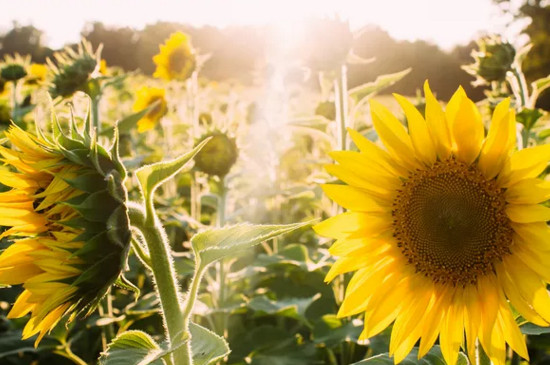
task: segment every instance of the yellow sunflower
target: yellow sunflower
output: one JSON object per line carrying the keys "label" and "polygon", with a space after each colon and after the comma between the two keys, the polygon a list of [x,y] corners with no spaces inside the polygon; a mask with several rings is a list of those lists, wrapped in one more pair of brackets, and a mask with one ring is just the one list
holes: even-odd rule
{"label": "yellow sunflower", "polygon": [[325,193],[348,211],[318,224],[314,229],[321,235],[337,239],[329,251],[339,257],[327,275],[327,282],[340,274],[355,271],[337,315],[346,316],[364,313],[364,328],[360,339],[371,338],[393,323],[389,353],[399,364],[419,340],[419,358],[425,355],[438,338],[446,363],[455,365],[460,346],[473,358],[477,340],[495,365],[505,365],[506,343],[523,358],[528,359],[526,344],[515,320],[512,308],[529,321],[543,327],[550,324],[550,298],[545,286],[550,280],[550,230],[546,223],[550,218],[550,209],[540,204],[550,198],[550,183],[537,178],[545,169],[550,158],[550,146],[546,145],[515,151],[516,138],[515,115],[507,98],[494,109],[487,137],[479,110],[460,87],[443,110],[426,83],[424,88],[426,100],[425,118],[405,97],[394,95],[407,116],[408,130],[382,105],[373,101],[371,105],[373,124],[385,149],[374,144],[355,131],[348,130],[360,152],[337,151],[330,154],[337,163],[326,166],[328,171],[348,185],[327,184],[323,186]]}
{"label": "yellow sunflower", "polygon": [[157,67],[153,75],[154,77],[168,80],[185,80],[189,78],[195,69],[196,65],[195,51],[192,46],[190,38],[187,34],[181,32],[177,32],[172,34],[165,44],[160,45],[160,53],[154,56],[153,60]]}
{"label": "yellow sunflower", "polygon": [[161,88],[147,87],[143,87],[137,91],[137,97],[133,107],[134,111],[138,112],[147,108],[155,104],[144,116],[138,123],[138,132],[144,132],[153,129],[157,123],[167,112],[167,105],[165,97],[165,90]]}
{"label": "yellow sunflower", "polygon": [[125,204],[126,194],[122,181],[125,174],[121,164],[88,136],[80,136],[75,132],[69,137],[59,133],[55,142],[44,137],[36,137],[12,125],[6,133],[7,139],[11,142],[12,148],[0,146],[0,158],[11,170],[0,173],[0,182],[12,189],[0,194],[0,225],[8,228],[0,236],[10,237],[14,242],[0,254],[0,285],[22,285],[23,289],[9,313],[7,318],[20,318],[31,312],[30,318],[23,331],[23,339],[38,334],[35,346],[65,315],[90,314],[110,286],[120,275],[129,247],[130,236],[128,216]]}
{"label": "yellow sunflower", "polygon": [[26,84],[41,84],[45,82],[48,73],[48,69],[46,65],[34,63],[32,63],[28,68],[29,73],[27,76]]}

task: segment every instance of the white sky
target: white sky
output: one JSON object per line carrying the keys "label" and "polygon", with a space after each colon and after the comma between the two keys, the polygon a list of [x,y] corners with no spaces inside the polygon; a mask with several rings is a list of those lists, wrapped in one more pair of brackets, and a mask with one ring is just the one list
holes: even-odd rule
{"label": "white sky", "polygon": [[433,42],[448,50],[457,44],[463,44],[476,37],[481,33],[494,32],[513,37],[518,29],[505,29],[508,19],[488,0],[271,0],[83,0],[0,0],[0,31],[11,29],[11,23],[14,19],[23,25],[32,24],[46,33],[46,43],[50,46],[56,48],[79,39],[79,34],[85,22],[100,21],[107,25],[126,25],[140,29],[146,24],[160,20],[181,22],[199,26],[206,24],[220,26],[235,24],[274,24],[287,27],[306,18],[338,15],[343,19],[349,19],[353,29],[368,24],[378,24],[396,39],[416,40],[421,39]]}

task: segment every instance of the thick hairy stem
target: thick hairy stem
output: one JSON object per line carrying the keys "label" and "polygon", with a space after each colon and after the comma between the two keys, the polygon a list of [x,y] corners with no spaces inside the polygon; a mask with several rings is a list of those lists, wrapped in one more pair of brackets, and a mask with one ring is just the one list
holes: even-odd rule
{"label": "thick hairy stem", "polygon": [[[152,199],[150,196],[146,203],[145,211],[134,204],[130,204],[129,211],[132,226],[140,230],[147,245],[151,259],[151,267],[160,301],[163,320],[170,346],[178,346],[188,336],[188,328],[183,311],[180,291],[165,231],[154,210]],[[190,340],[178,347],[172,354],[175,365],[192,365]]]}

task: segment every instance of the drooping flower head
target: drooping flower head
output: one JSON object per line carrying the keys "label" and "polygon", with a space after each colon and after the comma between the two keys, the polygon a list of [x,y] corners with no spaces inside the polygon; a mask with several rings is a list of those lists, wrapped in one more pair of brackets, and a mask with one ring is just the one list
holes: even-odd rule
{"label": "drooping flower head", "polygon": [[475,60],[474,64],[468,65],[463,67],[467,72],[477,77],[476,84],[484,85],[496,81],[501,82],[505,80],[507,72],[511,71],[513,63],[515,59],[516,52],[513,46],[499,37],[494,36],[482,37],[477,42],[480,50],[472,50],[472,56]]}
{"label": "drooping flower head", "polygon": [[90,81],[95,71],[99,69],[99,64],[101,47],[94,52],[90,43],[83,39],[76,51],[69,47],[65,48],[63,52],[55,52],[54,57],[56,64],[48,58],[47,62],[53,74],[52,86],[50,88],[50,92],[54,98],[59,96],[64,97],[68,97],[72,95],[77,91],[83,91],[90,94]]}
{"label": "drooping flower head", "polygon": [[137,91],[137,97],[132,109],[137,112],[156,104],[147,112],[144,117],[139,120],[138,125],[138,132],[144,132],[153,129],[157,123],[167,112],[167,105],[165,97],[165,89],[150,87],[143,87]]}
{"label": "drooping flower head", "polygon": [[237,145],[235,139],[230,137],[225,133],[218,130],[214,130],[200,137],[195,144],[196,146],[209,137],[210,139],[206,144],[194,157],[195,165],[196,169],[209,175],[223,177],[228,174],[230,170],[237,160],[238,154]]}
{"label": "drooping flower head", "polygon": [[116,146],[109,152],[96,143],[96,138],[87,133],[80,134],[74,124],[70,135],[64,135],[54,122],[54,138],[47,138],[41,134],[35,136],[13,125],[5,134],[12,147],[0,146],[0,159],[13,171],[0,173],[0,182],[12,189],[0,194],[0,225],[7,227],[0,237],[10,237],[14,242],[0,254],[0,285],[22,285],[24,290],[19,296],[8,314],[8,318],[17,318],[32,314],[23,331],[23,339],[38,334],[35,345],[66,315],[73,319],[78,313],[90,314],[112,284],[119,278],[126,259],[130,240],[129,222],[126,204],[126,192],[123,182],[125,171],[117,156]]}
{"label": "drooping flower head", "polygon": [[329,251],[339,257],[327,275],[327,281],[345,272],[354,272],[338,315],[345,316],[364,313],[362,340],[374,336],[393,323],[390,351],[397,363],[403,360],[420,339],[419,357],[424,356],[438,338],[446,363],[455,365],[461,345],[473,359],[477,339],[494,364],[505,365],[506,343],[523,358],[528,359],[527,347],[514,318],[512,307],[530,322],[547,327],[550,322],[550,298],[545,286],[550,280],[550,231],[546,223],[550,218],[550,209],[540,204],[550,198],[550,183],[539,178],[550,158],[550,146],[546,145],[515,151],[516,138],[515,115],[507,98],[495,108],[487,136],[479,110],[460,87],[443,110],[425,83],[426,106],[425,117],[404,97],[395,95],[407,118],[408,130],[382,105],[373,101],[371,105],[373,124],[385,148],[381,148],[353,130],[348,131],[360,151],[336,151],[330,155],[339,163],[327,165],[327,170],[348,185],[325,184],[324,190],[329,197],[348,210],[315,226],[318,234],[337,239]]}
{"label": "drooping flower head", "polygon": [[166,80],[177,80],[184,81],[190,77],[196,67],[196,55],[189,36],[182,32],[177,32],[172,34],[165,44],[160,45],[160,53],[154,56],[153,60],[156,65],[156,70],[152,76]]}

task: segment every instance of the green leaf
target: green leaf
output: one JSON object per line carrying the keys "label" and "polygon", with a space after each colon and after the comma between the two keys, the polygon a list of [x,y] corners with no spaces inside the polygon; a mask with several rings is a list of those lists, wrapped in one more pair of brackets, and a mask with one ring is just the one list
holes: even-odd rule
{"label": "green leaf", "polygon": [[531,83],[532,89],[532,99],[533,97],[536,102],[536,100],[541,93],[545,90],[550,87],[550,75],[547,76],[539,79]]}
{"label": "green leaf", "polygon": [[153,360],[156,355],[161,352],[160,347],[151,336],[141,331],[133,330],[124,332],[115,338],[108,347],[105,353],[102,354],[99,360],[99,365],[144,365],[148,364],[159,365],[165,365],[164,361],[160,359]]}
{"label": "green leaf", "polygon": [[224,338],[219,336],[213,332],[199,325],[190,322],[191,343],[192,349],[193,365],[208,365],[224,357],[229,354],[230,350],[228,345]]}
{"label": "green leaf", "polygon": [[530,335],[537,335],[546,334],[550,333],[550,327],[541,327],[531,323],[526,323],[520,327],[520,329],[523,334]]}
{"label": "green leaf", "polygon": [[[447,365],[442,355],[440,347],[436,345],[419,361],[417,357],[418,353],[418,348],[414,348],[411,352],[400,364],[405,365],[415,365],[419,364],[426,365]],[[393,360],[387,353],[375,356],[368,359],[357,362],[351,365],[394,365],[394,360]],[[467,356],[463,353],[460,352],[458,358],[456,365],[468,365],[469,363]]]}
{"label": "green leaf", "polygon": [[394,84],[400,80],[408,74],[413,68],[408,68],[408,69],[395,73],[391,74],[381,75],[376,78],[374,82],[369,82],[351,89],[348,93],[351,98],[358,104],[365,100],[369,96],[381,90]]}
{"label": "green leaf", "polygon": [[531,129],[535,124],[543,115],[543,113],[538,109],[530,109],[526,108],[521,111],[522,112],[517,113],[516,118],[517,121],[523,125],[524,125],[527,130],[531,130]]}
{"label": "green leaf", "polygon": [[252,298],[248,304],[248,307],[256,312],[255,316],[275,315],[292,318],[300,321],[307,322],[305,315],[305,313],[308,307],[322,295],[319,293],[311,297],[305,298],[293,298],[283,299],[275,301],[271,300],[265,296],[259,296]]}
{"label": "green leaf", "polygon": [[233,256],[240,251],[245,250],[261,242],[292,231],[311,224],[311,222],[283,225],[259,225],[243,224],[216,229],[212,229],[199,233],[192,237],[191,241],[192,247],[196,257],[200,257],[201,264],[205,267],[209,264],[227,256]]}
{"label": "green leaf", "polygon": [[316,322],[313,331],[313,342],[317,344],[323,344],[328,347],[332,347],[344,342],[357,342],[361,332],[362,332],[363,328],[362,322],[359,320],[345,321],[332,314],[325,314],[320,320]]}
{"label": "green leaf", "polygon": [[[153,103],[146,108],[140,111],[130,115],[121,120],[117,122],[117,127],[120,134],[128,133],[136,126],[140,119],[141,119],[151,110],[156,107],[160,100]],[[114,127],[110,127],[102,130],[101,135],[112,135],[114,132]]]}
{"label": "green leaf", "polygon": [[163,161],[142,167],[135,172],[139,182],[142,191],[146,200],[151,198],[156,188],[179,172],[210,139],[205,139],[191,151],[171,161]]}

